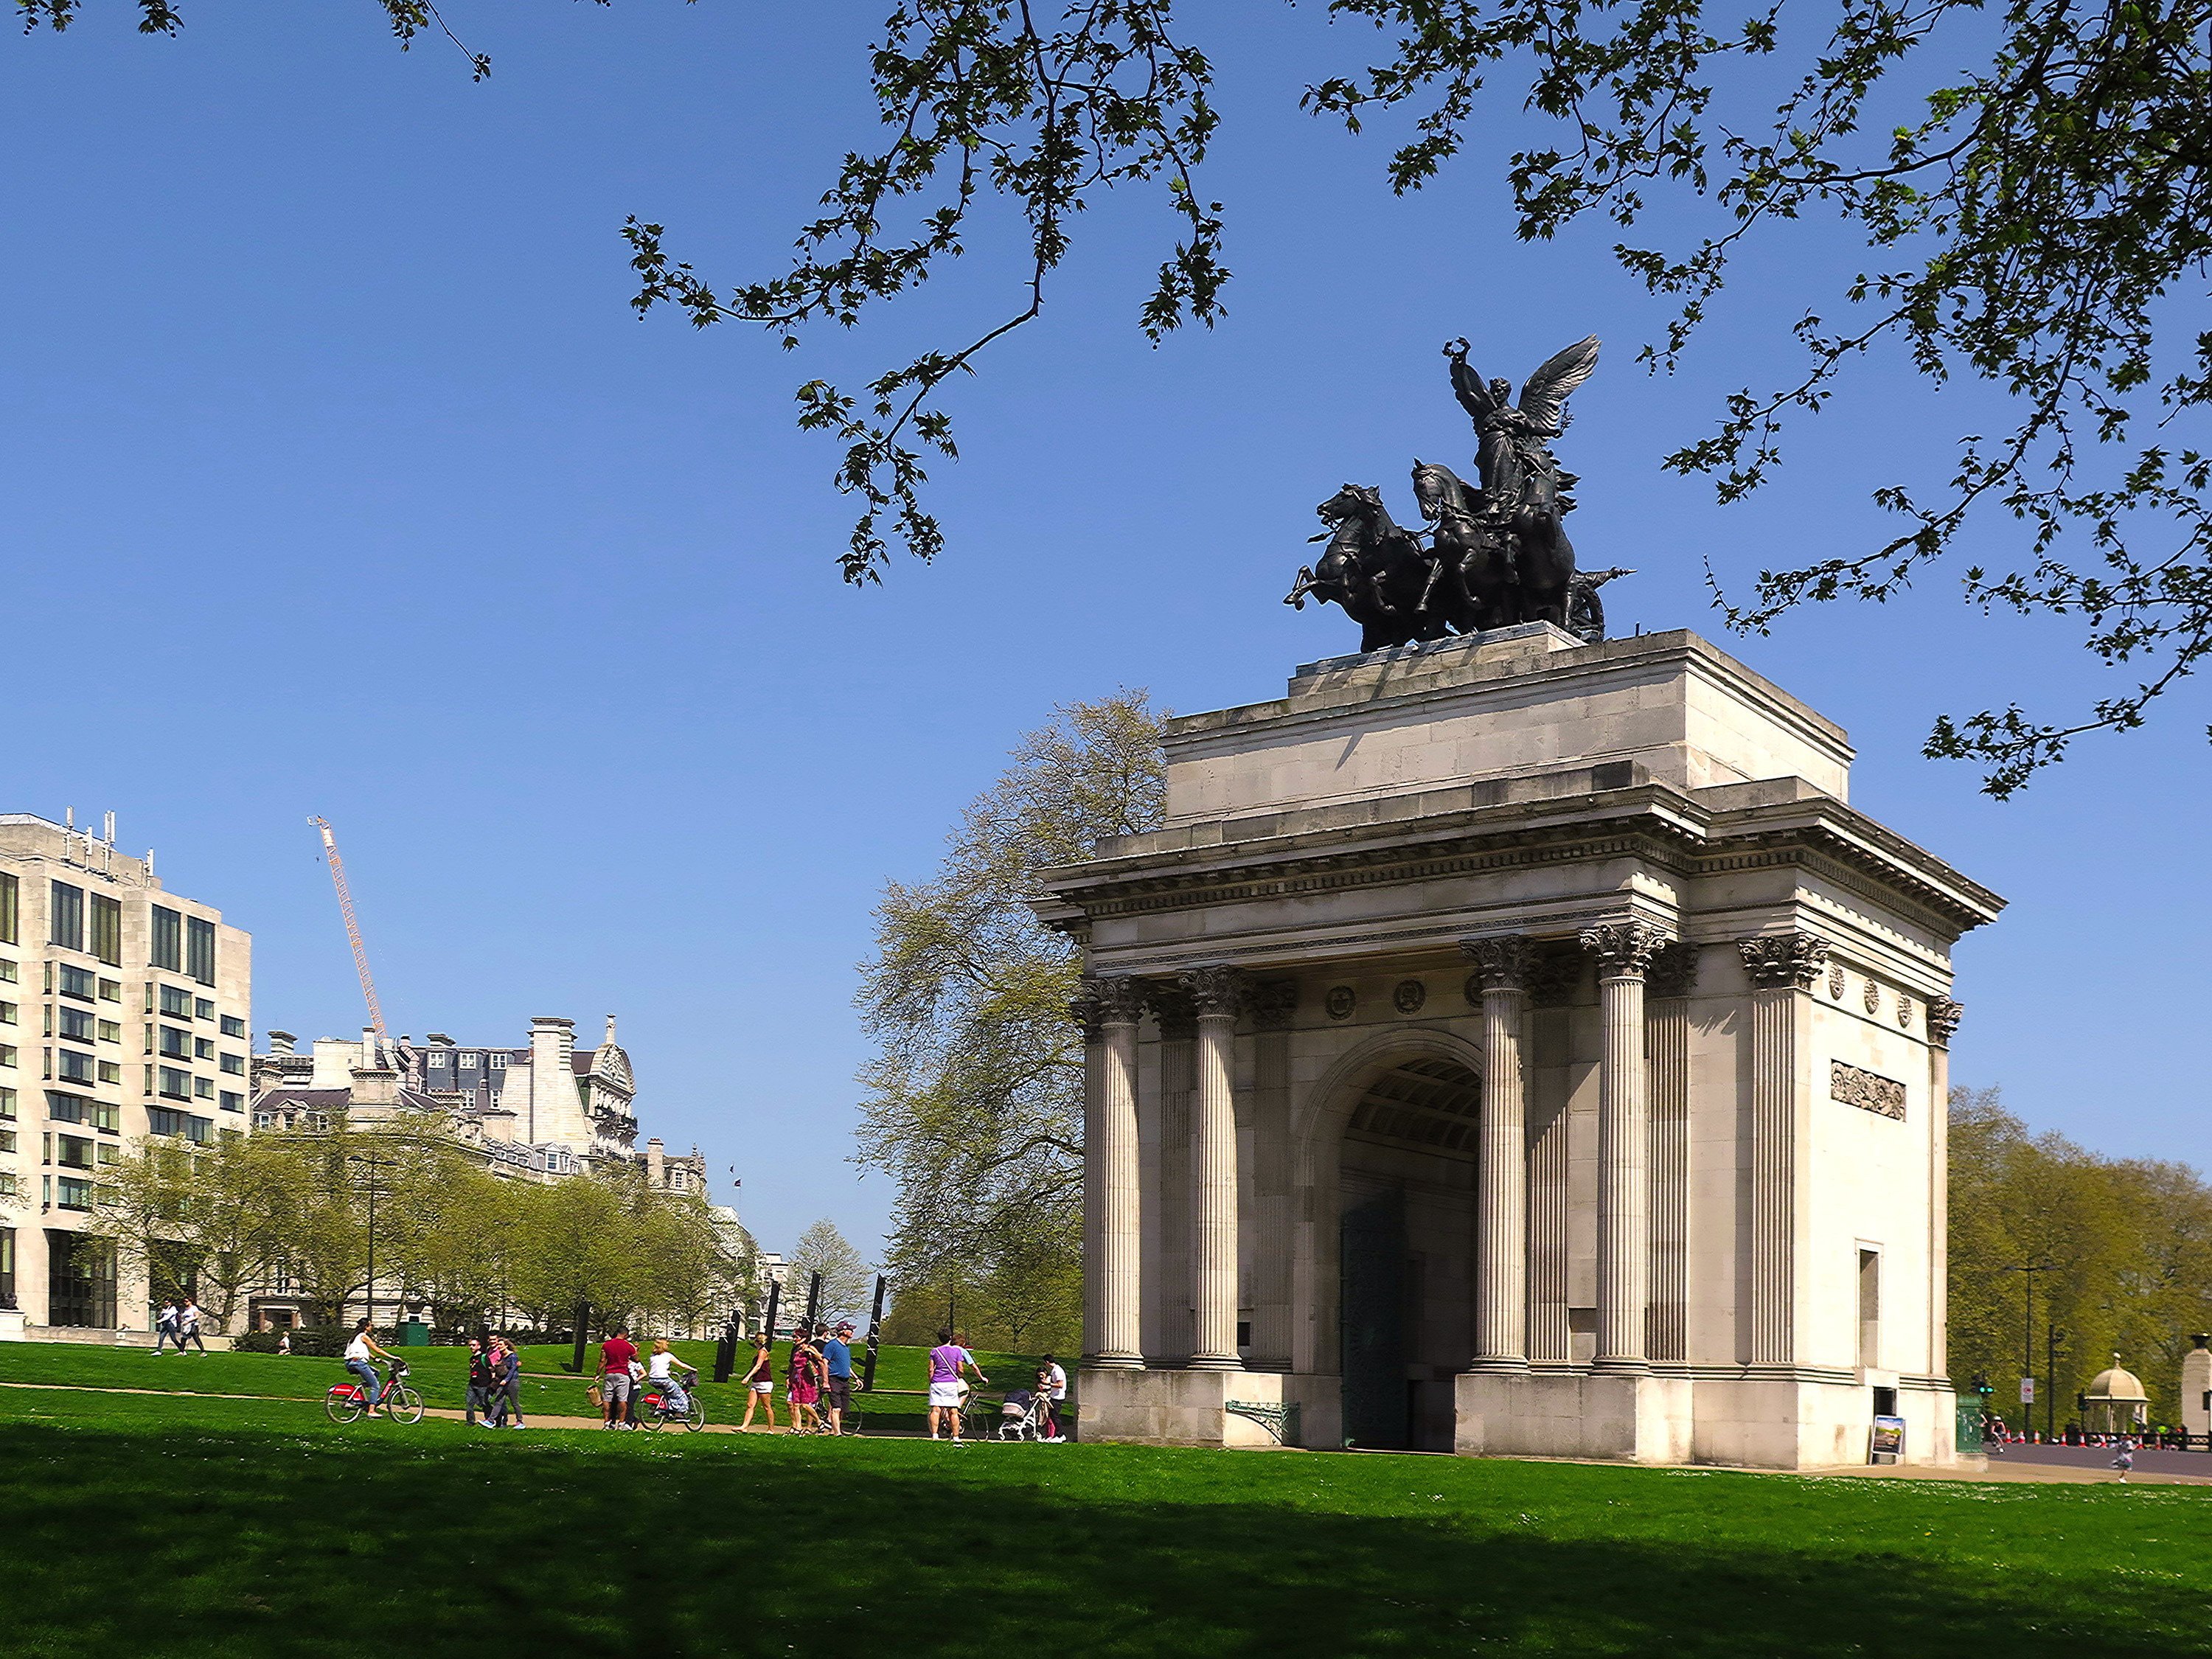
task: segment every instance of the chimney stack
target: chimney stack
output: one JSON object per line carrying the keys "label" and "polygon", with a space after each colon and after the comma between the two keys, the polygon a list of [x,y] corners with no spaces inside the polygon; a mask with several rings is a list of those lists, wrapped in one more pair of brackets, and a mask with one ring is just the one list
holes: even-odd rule
{"label": "chimney stack", "polygon": [[656,1189],[665,1187],[665,1155],[664,1143],[658,1137],[647,1139],[646,1146],[646,1164],[649,1186]]}
{"label": "chimney stack", "polygon": [[270,1054],[289,1055],[295,1052],[296,1035],[288,1031],[271,1029],[267,1033]]}

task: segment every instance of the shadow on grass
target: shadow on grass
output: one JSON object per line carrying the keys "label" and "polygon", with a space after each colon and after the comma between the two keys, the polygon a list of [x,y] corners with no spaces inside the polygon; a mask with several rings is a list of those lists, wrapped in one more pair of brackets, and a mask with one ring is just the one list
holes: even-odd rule
{"label": "shadow on grass", "polygon": [[2201,1589],[2132,1582],[2117,1596],[2094,1576],[2011,1575],[1994,1584],[1981,1565],[1853,1555],[1848,1540],[1808,1547],[1548,1539],[1502,1512],[1396,1516],[1331,1514],[1267,1500],[1196,1502],[1175,1496],[1172,1469],[1092,1454],[1057,1468],[982,1449],[866,1448],[866,1462],[840,1462],[841,1449],[781,1443],[674,1446],[629,1437],[471,1438],[459,1428],[377,1440],[286,1429],[270,1406],[257,1427],[179,1422],[155,1435],[106,1424],[0,1425],[0,1512],[9,1516],[8,1648],[18,1656],[515,1653],[679,1656],[841,1650],[860,1654],[1023,1648],[1041,1655],[1483,1652],[1706,1656],[2166,1656],[2203,1614]]}

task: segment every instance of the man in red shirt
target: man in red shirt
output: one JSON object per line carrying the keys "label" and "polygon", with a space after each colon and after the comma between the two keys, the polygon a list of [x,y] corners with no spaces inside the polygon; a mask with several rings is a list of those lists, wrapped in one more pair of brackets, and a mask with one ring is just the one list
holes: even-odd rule
{"label": "man in red shirt", "polygon": [[639,1352],[629,1338],[625,1328],[618,1328],[602,1343],[600,1384],[606,1428],[627,1428],[625,1407],[632,1392],[633,1380],[630,1368]]}

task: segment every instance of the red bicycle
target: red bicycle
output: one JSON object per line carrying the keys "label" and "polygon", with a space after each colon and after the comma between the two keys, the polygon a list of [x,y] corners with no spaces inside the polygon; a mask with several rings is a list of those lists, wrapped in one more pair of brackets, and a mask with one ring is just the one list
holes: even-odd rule
{"label": "red bicycle", "polygon": [[[394,1360],[391,1375],[378,1395],[376,1405],[387,1409],[396,1420],[410,1425],[420,1421],[425,1409],[421,1395],[404,1383],[409,1370],[404,1362]],[[369,1411],[366,1391],[358,1380],[332,1386],[323,1401],[326,1414],[332,1422],[345,1425],[357,1421]]]}
{"label": "red bicycle", "polygon": [[705,1426],[706,1416],[695,1389],[684,1391],[685,1407],[679,1411],[672,1404],[665,1384],[648,1383],[638,1408],[639,1425],[655,1433],[670,1424],[681,1424],[688,1431],[697,1432]]}

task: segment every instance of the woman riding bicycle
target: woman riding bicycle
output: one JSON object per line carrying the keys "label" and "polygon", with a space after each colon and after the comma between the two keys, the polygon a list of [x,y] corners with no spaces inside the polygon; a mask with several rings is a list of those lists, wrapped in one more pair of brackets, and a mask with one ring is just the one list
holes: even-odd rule
{"label": "woman riding bicycle", "polygon": [[[658,1389],[663,1401],[661,1410],[666,1414],[682,1417],[690,1410],[685,1383],[696,1381],[697,1370],[680,1359],[673,1352],[669,1340],[657,1338],[653,1343],[648,1365],[648,1379]],[[685,1380],[680,1382],[674,1373],[683,1371]]]}
{"label": "woman riding bicycle", "polygon": [[344,1351],[345,1366],[361,1380],[364,1389],[364,1401],[369,1415],[375,1413],[384,1382],[371,1357],[396,1361],[396,1357],[380,1346],[374,1340],[370,1319],[365,1316],[358,1321],[355,1335]]}

